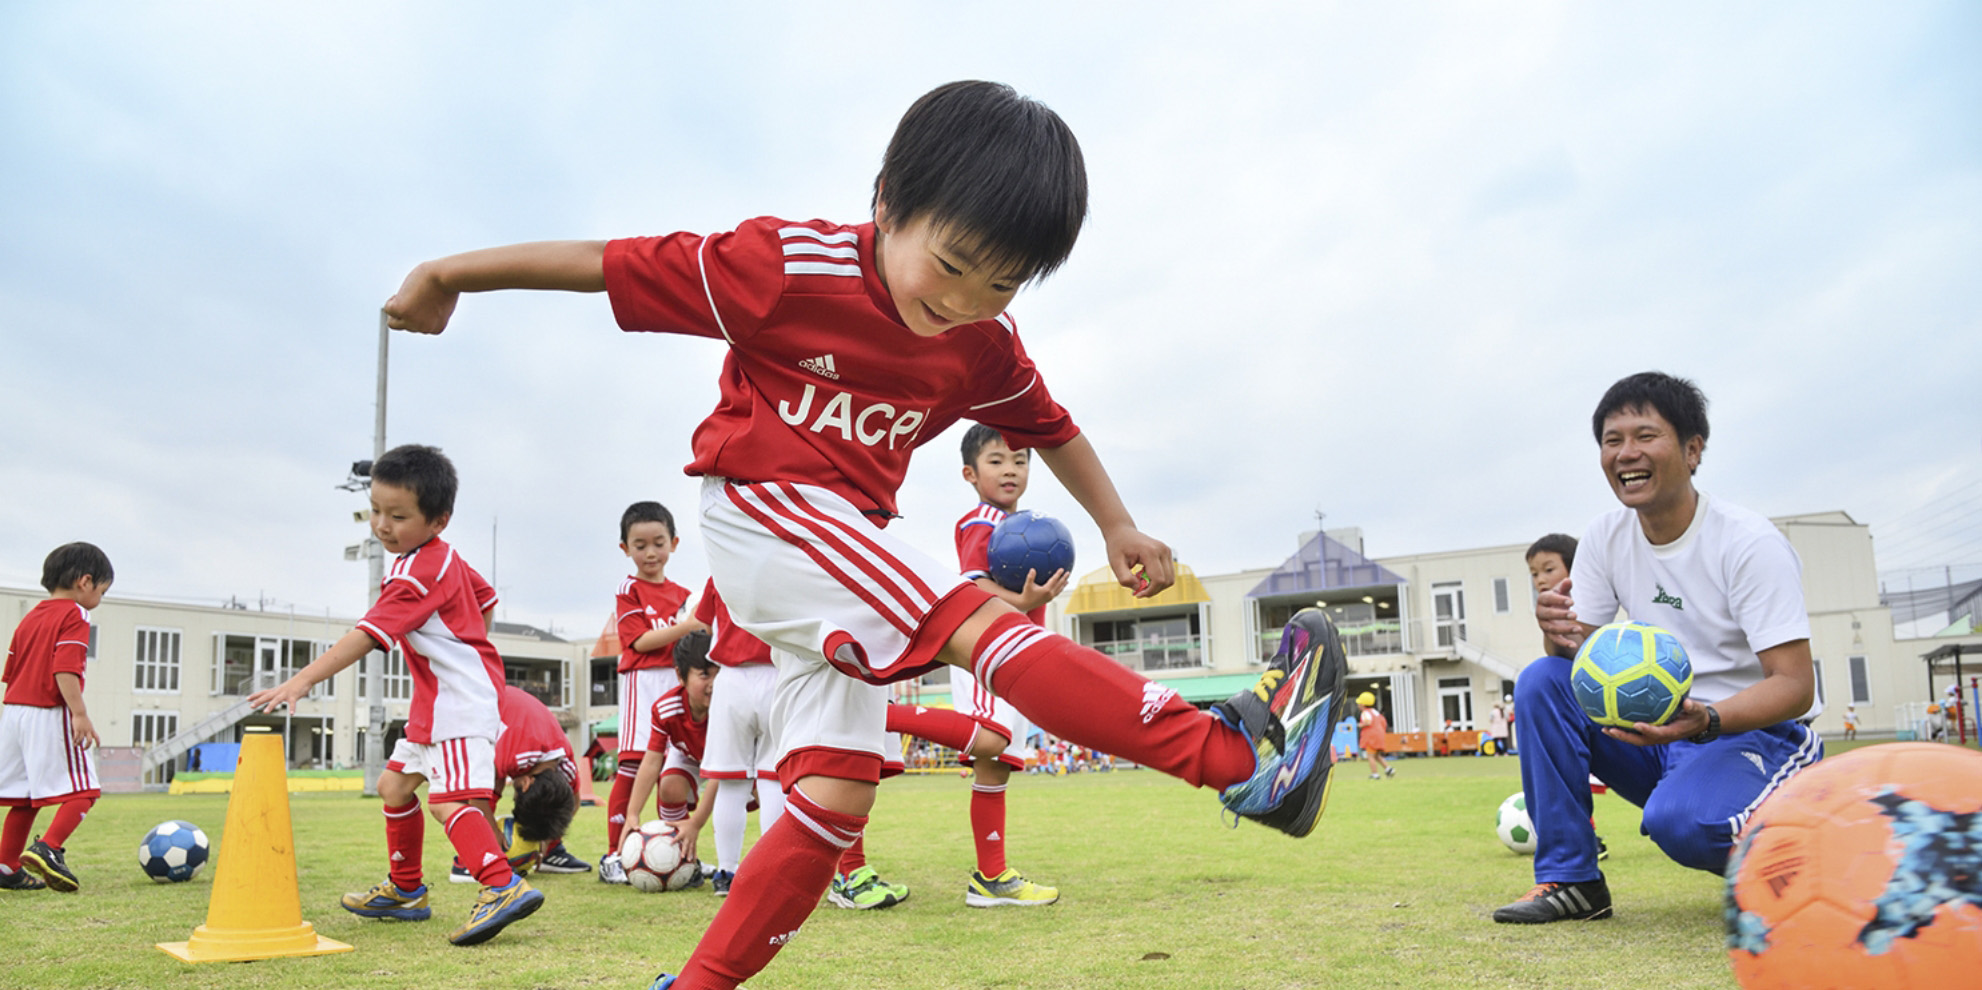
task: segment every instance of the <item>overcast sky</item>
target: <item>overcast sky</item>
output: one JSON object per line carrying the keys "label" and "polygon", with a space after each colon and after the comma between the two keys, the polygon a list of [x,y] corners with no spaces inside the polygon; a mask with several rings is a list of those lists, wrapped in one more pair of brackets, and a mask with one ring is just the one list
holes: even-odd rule
{"label": "overcast sky", "polygon": [[[371,448],[378,306],[421,259],[502,242],[725,229],[752,215],[861,221],[882,146],[912,99],[953,78],[997,78],[1056,108],[1084,143],[1093,215],[1069,264],[1013,304],[1028,349],[1097,447],[1140,524],[1203,574],[1277,565],[1316,524],[1361,527],[1373,556],[1524,543],[1549,530],[1576,532],[1610,505],[1588,418],[1610,381],[1652,367],[1695,378],[1713,401],[1701,488],[1772,516],[1840,509],[1871,526],[1889,579],[1982,560],[1982,6],[1970,3],[1348,4],[583,4],[0,4],[0,584],[33,588],[48,549],[81,538],[105,547],[119,571],[114,595],[354,614],[364,607],[364,566],[342,559],[364,498],[333,488]],[[626,503],[653,497],[693,517],[688,435],[714,402],[719,343],[617,332],[602,296],[469,297],[445,336],[392,338],[388,440],[443,446],[464,481],[449,539],[500,588],[504,618],[591,636],[625,567],[615,526]],[[950,526],[970,505],[952,431],[929,442],[902,493],[903,531],[932,554],[950,554]],[[1042,467],[1026,504],[1073,522],[1083,570],[1101,563],[1099,537]],[[698,588],[707,571],[692,521],[670,576]]]}

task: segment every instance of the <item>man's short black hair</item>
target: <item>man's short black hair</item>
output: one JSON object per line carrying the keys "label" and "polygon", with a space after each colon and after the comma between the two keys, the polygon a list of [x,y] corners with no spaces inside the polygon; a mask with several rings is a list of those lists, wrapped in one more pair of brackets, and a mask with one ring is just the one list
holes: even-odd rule
{"label": "man's short black hair", "polygon": [[620,543],[626,543],[631,527],[644,522],[660,522],[665,526],[670,538],[678,535],[674,518],[666,507],[656,501],[642,501],[631,504],[623,513],[620,523]]}
{"label": "man's short black hair", "polygon": [[903,116],[889,144],[875,186],[872,207],[887,214],[890,224],[908,224],[920,218],[977,243],[987,255],[978,261],[1021,280],[1050,274],[1069,257],[1087,212],[1087,184],[1082,154],[1070,127],[1049,108],[998,82],[962,81],[941,86],[918,99]]}
{"label": "man's short black hair", "polygon": [[713,639],[710,632],[704,629],[698,629],[679,638],[673,645],[673,661],[679,679],[685,683],[691,670],[716,670],[718,665],[707,655]]}
{"label": "man's short black hair", "polygon": [[58,547],[45,558],[41,583],[45,590],[52,592],[73,588],[85,576],[92,578],[99,587],[114,581],[114,571],[106,554],[95,545],[85,542],[73,542]]}
{"label": "man's short black hair", "polygon": [[1602,442],[1604,423],[1609,416],[1622,410],[1638,409],[1655,411],[1673,426],[1681,445],[1696,436],[1705,442],[1709,435],[1706,398],[1700,389],[1690,380],[1655,371],[1630,375],[1614,383],[1600,400],[1592,420],[1593,433],[1598,442]]}
{"label": "man's short black hair", "polygon": [[961,446],[961,451],[964,465],[974,467],[978,457],[986,446],[992,442],[1007,443],[1001,432],[991,427],[978,423],[973,423],[964,435]]}
{"label": "man's short black hair", "polygon": [[1538,554],[1547,552],[1557,554],[1566,569],[1573,569],[1573,562],[1578,544],[1577,538],[1566,534],[1558,533],[1550,533],[1536,540],[1527,550],[1524,559],[1531,562]]}
{"label": "man's short black hair", "polygon": [[450,460],[436,447],[408,443],[389,450],[372,465],[370,476],[374,482],[382,482],[409,490],[415,494],[419,510],[429,522],[437,521],[452,513],[458,488],[457,474]]}
{"label": "man's short black hair", "polygon": [[516,795],[512,812],[518,836],[523,839],[542,843],[562,838],[574,818],[578,803],[571,785],[559,768],[554,768],[534,775],[530,786]]}

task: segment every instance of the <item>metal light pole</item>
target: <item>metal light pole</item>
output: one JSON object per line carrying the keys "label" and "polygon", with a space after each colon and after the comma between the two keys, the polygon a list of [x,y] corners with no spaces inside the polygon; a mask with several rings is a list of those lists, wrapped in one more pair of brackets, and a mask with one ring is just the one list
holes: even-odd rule
{"label": "metal light pole", "polygon": [[[364,795],[376,797],[378,781],[383,771],[386,757],[384,746],[387,718],[385,691],[385,668],[387,652],[374,650],[369,660],[367,682],[362,692],[369,700],[368,725],[364,758]],[[389,332],[385,313],[381,309],[378,320],[378,350],[373,464],[386,452],[386,433]],[[368,528],[364,545],[368,564],[368,608],[377,602],[384,574],[383,547]]]}

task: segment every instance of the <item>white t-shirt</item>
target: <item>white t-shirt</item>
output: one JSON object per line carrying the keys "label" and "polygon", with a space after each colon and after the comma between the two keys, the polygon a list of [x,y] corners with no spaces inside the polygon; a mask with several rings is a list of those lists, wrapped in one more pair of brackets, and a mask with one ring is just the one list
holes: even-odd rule
{"label": "white t-shirt", "polygon": [[[1644,534],[1634,510],[1622,506],[1594,520],[1579,545],[1572,572],[1572,597],[1579,622],[1600,625],[1615,621],[1621,608],[1633,619],[1670,630],[1687,649],[1694,671],[1693,696],[1706,704],[1721,701],[1759,682],[1764,676],[1757,652],[1811,636],[1800,580],[1800,560],[1786,538],[1764,516],[1699,494],[1695,517],[1685,533],[1668,545],[1653,546]],[[1818,702],[1808,714],[1822,710]]]}

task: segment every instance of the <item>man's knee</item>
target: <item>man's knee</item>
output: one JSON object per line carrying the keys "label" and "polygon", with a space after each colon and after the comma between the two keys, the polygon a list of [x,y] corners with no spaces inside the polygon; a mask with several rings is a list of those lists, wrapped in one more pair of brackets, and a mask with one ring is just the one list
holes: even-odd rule
{"label": "man's knee", "polygon": [[1672,861],[1682,866],[1718,874],[1724,872],[1733,841],[1731,826],[1727,820],[1705,821],[1685,808],[1653,802],[1645,808],[1643,827],[1646,833]]}

